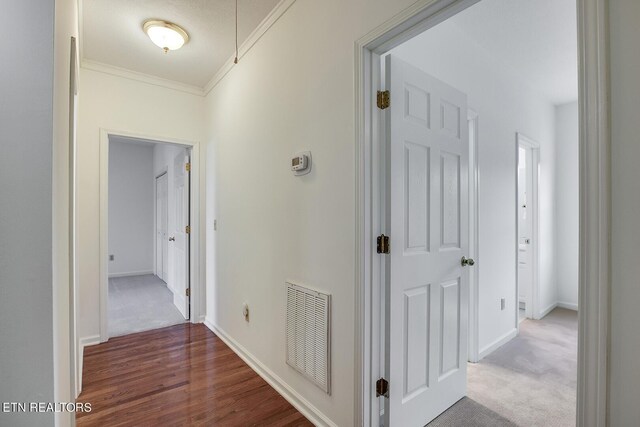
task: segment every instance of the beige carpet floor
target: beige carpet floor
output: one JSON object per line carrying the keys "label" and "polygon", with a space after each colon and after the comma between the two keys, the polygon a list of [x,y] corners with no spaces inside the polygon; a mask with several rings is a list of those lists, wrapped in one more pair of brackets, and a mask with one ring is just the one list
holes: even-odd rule
{"label": "beige carpet floor", "polygon": [[541,320],[524,320],[520,325],[520,335],[478,363],[468,365],[468,397],[457,403],[431,423],[430,427],[443,426],[460,427],[483,426],[564,427],[575,426],[577,367],[577,315],[575,311],[557,308]]}
{"label": "beige carpet floor", "polygon": [[167,287],[166,283],[154,275],[142,275],[113,278],[109,278],[108,332],[110,337],[120,336],[169,326],[185,322],[185,319],[173,303],[173,294]]}

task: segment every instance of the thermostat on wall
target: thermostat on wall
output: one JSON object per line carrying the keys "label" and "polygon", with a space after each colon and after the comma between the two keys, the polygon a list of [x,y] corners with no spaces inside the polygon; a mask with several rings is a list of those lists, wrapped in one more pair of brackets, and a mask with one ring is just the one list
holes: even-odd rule
{"label": "thermostat on wall", "polygon": [[311,153],[308,151],[302,152],[296,154],[291,160],[291,169],[296,176],[304,175],[310,172],[311,168]]}

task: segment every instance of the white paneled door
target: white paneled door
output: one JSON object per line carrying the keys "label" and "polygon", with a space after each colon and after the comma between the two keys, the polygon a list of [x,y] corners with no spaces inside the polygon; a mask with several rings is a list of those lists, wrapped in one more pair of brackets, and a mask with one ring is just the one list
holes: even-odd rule
{"label": "white paneled door", "polygon": [[468,266],[463,267],[461,261],[468,253],[468,136],[466,95],[389,54],[386,59],[386,85],[390,92],[390,107],[386,109],[388,174],[387,185],[388,203],[387,226],[390,236],[390,251],[386,264],[387,278],[386,353],[385,362],[389,385],[385,425],[406,427],[423,426],[466,395],[468,308]]}
{"label": "white paneled door", "polygon": [[190,238],[189,205],[190,189],[189,156],[185,153],[180,153],[175,157],[174,164],[174,180],[173,180],[175,219],[174,224],[175,228],[173,232],[172,241],[173,245],[174,279],[173,283],[174,287],[174,303],[187,320],[189,317],[189,298],[188,294],[189,286],[189,246]]}
{"label": "white paneled door", "polygon": [[526,318],[533,318],[534,314],[532,309],[533,295],[533,253],[531,243],[533,236],[533,215],[534,201],[532,200],[533,194],[533,149],[519,144],[518,151],[518,198],[517,202],[518,220],[518,282],[519,302],[524,304]]}
{"label": "white paneled door", "polygon": [[156,275],[161,279],[166,282],[168,281],[168,174],[165,173],[156,178]]}

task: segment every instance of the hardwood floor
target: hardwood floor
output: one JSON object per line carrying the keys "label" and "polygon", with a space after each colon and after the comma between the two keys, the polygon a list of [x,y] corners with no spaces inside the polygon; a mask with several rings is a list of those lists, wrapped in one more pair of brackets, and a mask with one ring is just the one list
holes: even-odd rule
{"label": "hardwood floor", "polygon": [[77,413],[77,426],[291,426],[312,426],[309,421],[272,388],[247,365],[221,340],[203,325],[187,323],[151,331],[113,338],[106,343],[85,348],[83,371],[83,390],[77,401],[92,404],[91,413]]}

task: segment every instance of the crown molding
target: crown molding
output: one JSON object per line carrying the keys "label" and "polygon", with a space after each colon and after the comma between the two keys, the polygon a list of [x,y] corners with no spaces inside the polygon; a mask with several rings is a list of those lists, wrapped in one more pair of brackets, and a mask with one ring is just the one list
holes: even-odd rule
{"label": "crown molding", "polygon": [[[276,6],[263,20],[254,30],[238,49],[238,57],[240,61],[244,56],[295,2],[297,0],[281,0]],[[216,73],[204,87],[204,95],[206,95],[228,74],[233,67],[235,55],[232,55]]]}
{"label": "crown molding", "polygon": [[[232,55],[207,83],[204,88],[159,77],[83,58],[81,62],[81,68],[104,73],[128,79],[175,90],[199,96],[205,96],[233,69],[235,55]],[[276,6],[253,31],[238,49],[238,56],[241,60],[248,52],[260,39],[297,0],[281,0]],[[83,33],[82,19],[79,19],[80,23],[80,33]],[[81,11],[83,0],[78,0],[79,8]]]}
{"label": "crown molding", "polygon": [[81,63],[82,68],[128,79],[166,88],[198,96],[206,95],[202,88],[197,86],[179,82],[131,70],[87,59],[83,59]]}

